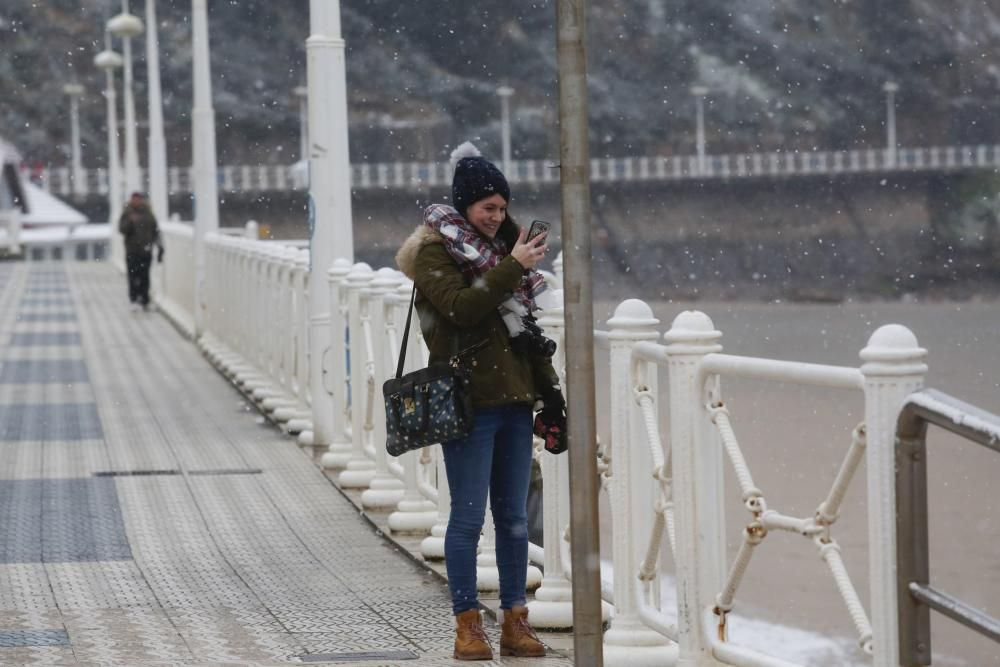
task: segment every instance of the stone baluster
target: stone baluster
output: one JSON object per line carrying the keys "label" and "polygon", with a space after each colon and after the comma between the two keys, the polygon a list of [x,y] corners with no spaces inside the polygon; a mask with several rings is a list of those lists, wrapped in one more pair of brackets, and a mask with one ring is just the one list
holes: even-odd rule
{"label": "stone baluster", "polygon": [[896,667],[899,663],[896,566],[895,445],[896,424],[905,398],[922,387],[927,369],[924,360],[927,351],[919,346],[916,336],[906,327],[896,324],[881,326],[872,334],[867,345],[860,353],[863,363],[861,370],[864,377],[868,501],[869,565],[873,658],[873,667]]}
{"label": "stone baluster", "polygon": [[636,343],[658,339],[657,321],[647,303],[630,298],[619,305],[608,322],[610,343],[611,451],[610,502],[612,516],[615,614],[604,636],[604,664],[609,665],[641,665],[656,666],[672,664],[677,652],[669,639],[645,625],[640,618],[638,604],[641,583],[637,571],[652,529],[651,464],[645,432],[636,414],[635,391],[638,380],[655,392],[655,370],[644,378],[634,378],[632,372],[632,355]]}
{"label": "stone baluster", "polygon": [[338,481],[341,486],[347,488],[366,488],[375,475],[375,463],[368,455],[366,449],[367,434],[364,427],[367,398],[367,385],[366,354],[362,318],[362,307],[365,302],[361,293],[374,278],[374,273],[368,264],[360,263],[354,265],[344,282],[348,297],[350,391],[352,448],[351,455],[344,469],[338,476]]}
{"label": "stone baluster", "polygon": [[[380,268],[367,289],[368,306],[375,356],[373,362],[375,382],[372,441],[374,447],[376,472],[367,489],[361,496],[362,506],[366,508],[378,508],[395,507],[403,498],[405,487],[403,481],[390,471],[388,454],[385,447],[387,437],[383,397],[381,387],[394,371],[390,369],[394,355],[385,336],[387,300],[393,295],[400,282],[397,272],[390,268]],[[395,307],[394,300],[391,307]]]}

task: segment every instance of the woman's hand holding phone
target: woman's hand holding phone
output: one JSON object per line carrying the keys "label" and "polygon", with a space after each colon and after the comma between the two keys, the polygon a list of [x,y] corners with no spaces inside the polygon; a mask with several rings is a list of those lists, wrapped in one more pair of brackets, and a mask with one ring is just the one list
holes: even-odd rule
{"label": "woman's hand holding phone", "polygon": [[547,230],[538,233],[528,241],[528,236],[523,228],[520,228],[518,238],[510,254],[526,269],[534,269],[538,263],[544,257],[548,247],[545,243],[548,234]]}

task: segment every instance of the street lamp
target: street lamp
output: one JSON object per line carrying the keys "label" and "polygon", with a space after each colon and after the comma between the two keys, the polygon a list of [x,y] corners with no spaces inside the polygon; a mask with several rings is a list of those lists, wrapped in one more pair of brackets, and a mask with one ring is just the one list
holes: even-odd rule
{"label": "street lamp", "polygon": [[895,108],[895,94],[899,89],[899,85],[892,81],[886,81],[881,89],[886,93],[886,129],[887,137],[886,160],[888,166],[895,166],[897,159],[897,146],[896,131]]}
{"label": "street lamp", "polygon": [[75,196],[80,197],[85,193],[85,176],[83,172],[81,159],[79,113],[79,99],[84,91],[83,86],[77,83],[68,83],[63,86],[63,92],[70,97],[71,143],[71,167],[72,189]]}
{"label": "street lamp", "polygon": [[706,170],[706,157],[705,136],[704,113],[704,99],[709,92],[708,88],[702,85],[695,85],[690,88],[690,93],[694,96],[696,108],[696,143],[697,161],[699,174],[704,174]]}
{"label": "street lamp", "polygon": [[169,216],[169,206],[167,182],[167,166],[163,116],[158,47],[158,27],[156,17],[155,0],[146,0],[145,12],[147,29],[146,38],[146,56],[148,87],[148,113],[149,123],[148,146],[148,170],[150,201],[153,212],[161,220],[166,220]]}
{"label": "street lamp", "polygon": [[324,365],[331,342],[331,308],[328,272],[338,258],[353,263],[354,255],[351,197],[345,43],[342,36],[340,0],[310,0],[310,36],[306,39],[308,103],[308,121],[309,149],[310,239],[309,337],[310,345],[310,381],[313,434],[312,444],[325,447],[328,454],[335,455],[345,448],[343,425],[335,422],[336,407],[325,383]]}
{"label": "street lamp", "polygon": [[[94,65],[105,71],[106,84],[105,93],[107,112],[108,142],[108,183],[109,205],[109,222],[113,227],[117,217],[118,209],[123,203],[121,170],[117,123],[116,95],[114,81],[114,71],[123,65],[121,56],[111,48],[111,33],[105,32],[105,50],[97,54],[94,59]],[[112,239],[116,238],[117,234],[112,234]]]}
{"label": "street lamp", "polygon": [[128,12],[128,0],[122,0],[123,12],[109,19],[106,25],[107,30],[123,40],[124,82],[123,86],[124,96],[125,160],[125,185],[129,192],[140,191],[140,180],[133,86],[131,46],[131,39],[142,33],[143,25],[140,19]]}
{"label": "street lamp", "polygon": [[298,99],[300,123],[300,162],[306,162],[309,158],[308,117],[308,88],[305,86],[298,86],[293,89],[293,95]]}
{"label": "street lamp", "polygon": [[501,100],[501,111],[502,151],[503,170],[509,179],[511,175],[511,133],[509,101],[514,92],[514,89],[505,85],[497,88],[496,92]]}
{"label": "street lamp", "polygon": [[194,221],[195,299],[194,314],[196,336],[200,337],[205,331],[206,290],[205,279],[206,252],[205,235],[216,232],[219,226],[218,173],[216,147],[214,110],[212,99],[207,0],[192,0],[192,62],[193,72],[192,141],[194,188]]}

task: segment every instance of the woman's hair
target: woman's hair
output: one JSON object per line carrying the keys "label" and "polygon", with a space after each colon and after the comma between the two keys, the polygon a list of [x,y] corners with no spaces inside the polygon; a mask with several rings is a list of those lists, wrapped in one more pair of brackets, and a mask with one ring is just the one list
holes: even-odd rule
{"label": "woman's hair", "polygon": [[515,220],[508,212],[504,221],[500,226],[497,232],[497,237],[506,245],[508,253],[512,250],[517,240],[519,234],[519,230]]}

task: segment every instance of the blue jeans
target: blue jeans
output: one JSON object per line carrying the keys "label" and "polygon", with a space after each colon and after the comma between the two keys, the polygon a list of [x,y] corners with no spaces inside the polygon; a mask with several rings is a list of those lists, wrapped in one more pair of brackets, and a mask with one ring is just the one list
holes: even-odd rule
{"label": "blue jeans", "polygon": [[445,539],[445,558],[454,614],[477,608],[476,565],[477,547],[484,521],[488,491],[496,534],[496,554],[499,573],[501,609],[525,604],[525,596],[528,544],[526,505],[532,465],[532,417],[530,405],[511,405],[475,410],[474,427],[469,436],[442,444],[451,498],[450,516]]}

